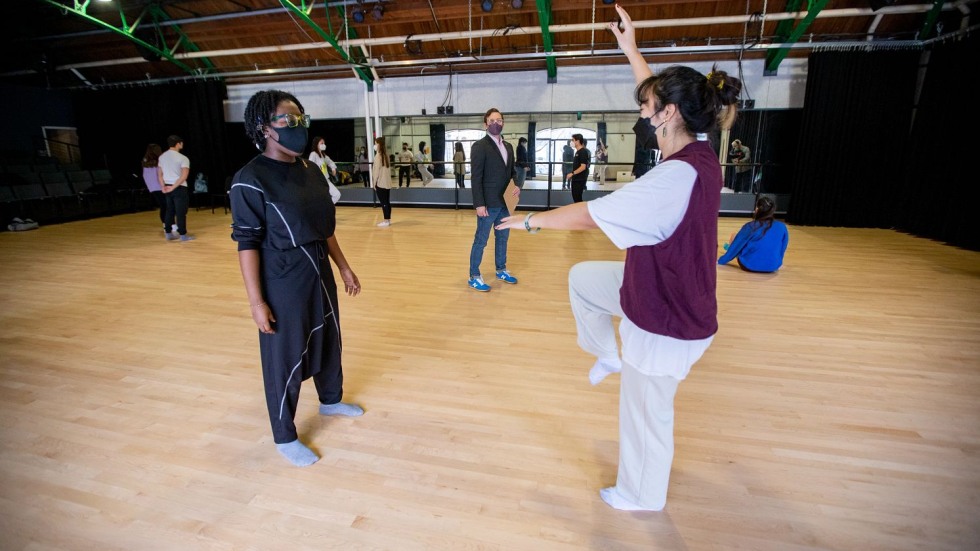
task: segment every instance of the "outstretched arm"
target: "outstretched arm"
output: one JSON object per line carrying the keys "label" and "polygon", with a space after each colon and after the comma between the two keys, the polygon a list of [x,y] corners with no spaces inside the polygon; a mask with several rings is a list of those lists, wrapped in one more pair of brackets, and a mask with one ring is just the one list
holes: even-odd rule
{"label": "outstretched arm", "polygon": [[620,47],[626,55],[632,68],[636,84],[639,84],[648,78],[653,76],[653,72],[638,50],[635,38],[635,29],[631,19],[627,12],[618,4],[614,7],[618,13],[622,23],[622,30],[617,22],[610,23],[609,27],[611,31],[615,36]]}
{"label": "outstretched arm", "polygon": [[[531,214],[528,224],[531,228],[574,230],[594,229],[598,227],[588,210],[587,203],[581,202],[564,206],[557,209]],[[496,229],[525,229],[525,219],[527,215],[514,215],[503,218]]]}

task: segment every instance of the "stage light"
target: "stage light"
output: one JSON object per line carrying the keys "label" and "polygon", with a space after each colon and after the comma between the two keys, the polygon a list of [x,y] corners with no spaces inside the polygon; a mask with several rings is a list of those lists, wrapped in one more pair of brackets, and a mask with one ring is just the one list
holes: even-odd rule
{"label": "stage light", "polygon": [[363,23],[365,19],[365,15],[363,9],[359,6],[352,9],[351,18],[357,23]]}
{"label": "stage light", "polygon": [[493,4],[492,0],[483,0],[481,4],[481,7],[484,12],[491,12],[493,8]]}
{"label": "stage light", "polygon": [[617,1],[615,0],[603,0],[603,4],[609,5],[612,4],[613,4]]}
{"label": "stage light", "polygon": [[383,4],[379,3],[374,6],[372,10],[372,16],[374,20],[379,21],[383,18],[384,10]]}
{"label": "stage light", "polygon": [[512,0],[511,4],[514,9],[521,9],[523,6],[523,0]]}

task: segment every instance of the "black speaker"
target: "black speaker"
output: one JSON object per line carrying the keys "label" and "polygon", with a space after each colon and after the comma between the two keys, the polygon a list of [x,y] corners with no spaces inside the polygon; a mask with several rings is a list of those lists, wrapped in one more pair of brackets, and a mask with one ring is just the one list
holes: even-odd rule
{"label": "black speaker", "polygon": [[437,109],[437,114],[438,114],[442,115],[446,113],[446,108],[443,106],[438,106]]}
{"label": "black speaker", "polygon": [[[158,37],[152,29],[144,28],[137,30],[134,34],[135,37],[155,47],[159,50],[160,46]],[[134,43],[139,54],[146,60],[152,62],[156,62],[161,60],[161,55],[145,47],[138,43]]]}
{"label": "black speaker", "polygon": [[454,112],[454,107],[451,105],[447,106],[446,105],[445,112],[447,114],[453,114]]}

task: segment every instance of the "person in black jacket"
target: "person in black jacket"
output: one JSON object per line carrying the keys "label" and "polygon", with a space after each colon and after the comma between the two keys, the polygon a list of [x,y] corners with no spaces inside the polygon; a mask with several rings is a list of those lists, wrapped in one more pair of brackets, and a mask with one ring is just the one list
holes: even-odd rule
{"label": "person in black jacket", "polygon": [[[484,138],[473,143],[471,150],[471,177],[473,204],[477,215],[477,225],[471,249],[468,286],[478,291],[485,292],[492,290],[481,277],[480,265],[490,232],[505,217],[510,215],[504,200],[504,194],[509,183],[515,176],[515,155],[512,146],[502,138],[504,120],[499,110],[492,108],[485,113],[484,122],[487,134]],[[519,281],[509,273],[506,266],[508,230],[494,230],[496,278],[506,283],[515,284]],[[514,189],[514,195],[519,195],[520,187]]]}
{"label": "person in black jacket", "polygon": [[528,159],[527,147],[526,145],[528,140],[522,136],[518,142],[516,153],[516,163],[515,168],[516,170],[514,179],[515,185],[519,188],[523,188],[524,183],[528,172],[530,169],[530,165]]}
{"label": "person in black jacket", "polygon": [[562,190],[567,190],[569,187],[568,173],[572,171],[575,150],[572,146],[573,144],[572,140],[568,140],[568,141],[563,148],[562,162]]}

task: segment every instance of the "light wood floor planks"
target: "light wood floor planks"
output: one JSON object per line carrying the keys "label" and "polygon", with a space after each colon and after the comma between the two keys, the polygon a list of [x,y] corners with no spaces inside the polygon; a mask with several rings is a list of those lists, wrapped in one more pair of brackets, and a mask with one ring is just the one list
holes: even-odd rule
{"label": "light wood floor planks", "polygon": [[[312,468],[292,468],[274,451],[264,404],[255,332],[243,292],[227,215],[191,211],[189,224],[198,241],[165,243],[152,212],[50,226],[28,233],[0,233],[0,546],[5,550],[589,550],[970,550],[980,548],[980,254],[886,230],[792,227],[786,267],[777,275],[751,275],[732,267],[719,267],[720,333],[678,392],[675,459],[667,508],[661,513],[631,514],[608,509],[597,493],[616,479],[618,375],[593,388],[586,382],[590,358],[577,347],[567,299],[567,269],[578,260],[623,258],[599,232],[512,233],[509,266],[521,282],[480,295],[464,286],[474,212],[396,208],[392,228],[378,230],[379,209],[340,207],[338,238],[365,288],[362,297],[341,299],[347,398],[365,406],[367,415],[356,419],[319,418],[312,383],[305,385],[297,418],[302,438],[323,456]],[[728,235],[746,220],[721,218],[719,235]],[[492,273],[492,242],[483,267]]]}

